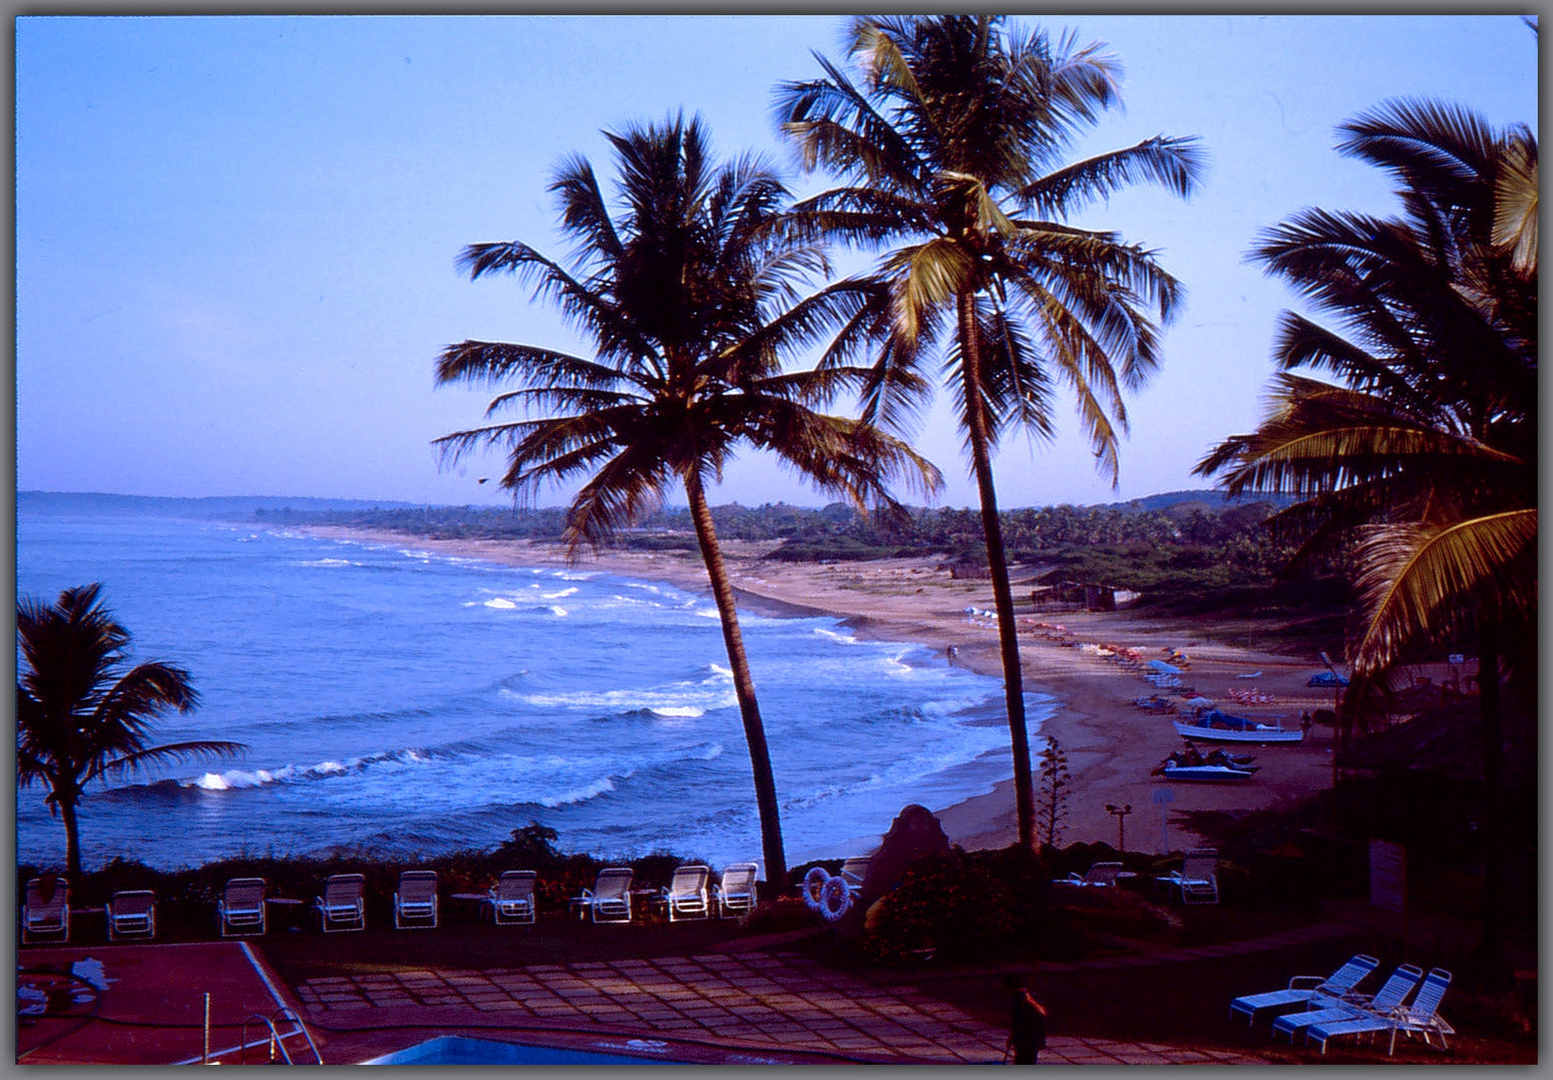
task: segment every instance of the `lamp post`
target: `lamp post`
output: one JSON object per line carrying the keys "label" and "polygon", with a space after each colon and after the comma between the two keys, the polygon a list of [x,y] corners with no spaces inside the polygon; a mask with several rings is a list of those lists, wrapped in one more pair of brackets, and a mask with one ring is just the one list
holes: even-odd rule
{"label": "lamp post", "polygon": [[1108,813],[1117,816],[1119,830],[1118,853],[1125,852],[1125,817],[1133,811],[1130,803],[1120,807],[1113,804],[1106,804],[1105,808]]}

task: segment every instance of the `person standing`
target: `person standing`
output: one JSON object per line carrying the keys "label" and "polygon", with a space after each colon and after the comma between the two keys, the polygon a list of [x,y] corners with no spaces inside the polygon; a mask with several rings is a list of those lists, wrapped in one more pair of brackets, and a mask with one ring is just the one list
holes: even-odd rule
{"label": "person standing", "polygon": [[1044,1049],[1046,1041],[1046,1023],[1047,1011],[1044,1006],[1028,987],[1024,979],[1015,975],[1008,975],[1005,980],[1005,987],[1013,992],[1010,1034],[1005,1052],[1005,1062],[1011,1049],[1013,1064],[1035,1064],[1040,1050]]}

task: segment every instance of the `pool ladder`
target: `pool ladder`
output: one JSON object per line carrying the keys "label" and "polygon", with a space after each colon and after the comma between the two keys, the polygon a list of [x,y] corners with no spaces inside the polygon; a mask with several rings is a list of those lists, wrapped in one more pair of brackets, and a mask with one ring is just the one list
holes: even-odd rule
{"label": "pool ladder", "polygon": [[[286,1039],[301,1033],[317,1064],[323,1064],[321,1055],[305,1025],[294,1011],[288,1007],[283,1007],[270,1016],[257,1013],[252,1014],[244,1020],[240,1042],[240,1053],[239,1064],[246,1064],[246,1052],[248,1047],[247,1032],[249,1023],[256,1020],[265,1025],[269,1032],[269,1063],[275,1063],[278,1049],[282,1061],[288,1065],[294,1064],[285,1043]],[[294,1028],[282,1035],[274,1024],[277,1019],[291,1022]]]}

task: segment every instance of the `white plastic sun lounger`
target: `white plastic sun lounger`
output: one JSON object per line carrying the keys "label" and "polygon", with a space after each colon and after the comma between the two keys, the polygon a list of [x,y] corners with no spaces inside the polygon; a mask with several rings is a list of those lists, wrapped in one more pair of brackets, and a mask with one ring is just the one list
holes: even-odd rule
{"label": "white plastic sun lounger", "polygon": [[1336,1002],[1322,1008],[1284,1014],[1274,1021],[1273,1032],[1287,1034],[1292,1045],[1296,1032],[1316,1026],[1376,1016],[1386,1016],[1401,1005],[1417,986],[1423,975],[1422,969],[1410,964],[1402,964],[1391,975],[1372,999],[1366,1002]]}
{"label": "white plastic sun lounger", "polygon": [[704,919],[709,917],[708,886],[709,868],[703,865],[689,865],[676,868],[669,886],[662,891],[670,922],[688,919]]}
{"label": "white plastic sun lounger", "polygon": [[871,856],[854,856],[846,859],[840,869],[838,876],[845,880],[849,889],[855,896],[861,892],[871,861]]}
{"label": "white plastic sun lounger", "polygon": [[1181,870],[1156,879],[1171,888],[1179,891],[1183,904],[1218,904],[1219,898],[1216,876],[1217,862],[1217,852],[1211,848],[1186,852]]}
{"label": "white plastic sun lounger", "polygon": [[1388,1057],[1394,1054],[1397,1033],[1420,1034],[1427,1045],[1432,1045],[1431,1036],[1438,1033],[1442,1049],[1447,1046],[1445,1035],[1455,1032],[1436,1011],[1452,978],[1450,971],[1435,968],[1425,977],[1411,1006],[1400,1005],[1385,1015],[1375,1014],[1311,1025],[1306,1030],[1307,1041],[1319,1041],[1324,1055],[1329,1040],[1340,1035],[1389,1031]]}
{"label": "white plastic sun lounger", "polygon": [[70,912],[68,902],[69,887],[65,877],[56,877],[53,882],[54,888],[45,900],[42,878],[29,879],[22,914],[22,942],[26,943],[41,935],[60,935],[60,940],[68,942],[70,929],[69,920]]}
{"label": "white plastic sun lounger", "polygon": [[506,871],[500,877],[496,885],[490,890],[488,902],[491,906],[493,923],[497,925],[532,924],[536,918],[535,892],[537,881],[537,871],[528,870],[524,871]]}
{"label": "white plastic sun lounger", "polygon": [[597,877],[593,889],[584,889],[581,895],[573,900],[573,906],[588,912],[594,923],[607,922],[629,923],[632,917],[630,887],[634,873],[630,868],[614,867],[601,869]]}
{"label": "white plastic sun lounger", "polygon": [[401,872],[398,889],[394,895],[394,909],[395,927],[399,929],[436,928],[438,921],[437,874],[432,870],[409,870]]}
{"label": "white plastic sun lounger", "polygon": [[1339,1001],[1347,999],[1355,993],[1357,985],[1380,964],[1379,959],[1365,954],[1356,954],[1329,976],[1293,976],[1285,989],[1240,997],[1231,1002],[1232,1015],[1242,1013],[1248,1017],[1248,1024],[1254,1023],[1255,1012],[1262,1009],[1299,1005],[1308,1005],[1318,997]]}
{"label": "white plastic sun lounger", "polygon": [[153,939],[155,935],[155,893],[149,890],[117,891],[106,906],[106,918],[109,941],[115,941],[124,936],[143,935]]}
{"label": "white plastic sun lounger", "polygon": [[719,882],[713,886],[718,908],[718,918],[725,918],[731,913],[747,912],[753,909],[756,903],[756,881],[759,867],[754,863],[739,863],[726,866]]}
{"label": "white plastic sun lounger", "polygon": [[326,880],[324,894],[315,900],[315,907],[319,913],[323,932],[360,931],[365,929],[364,875],[358,873],[332,875]]}
{"label": "white plastic sun lounger", "polygon": [[220,936],[224,937],[251,934],[263,935],[266,931],[267,918],[265,901],[266,881],[261,878],[234,878],[227,881],[222,897],[217,903],[218,925]]}
{"label": "white plastic sun lounger", "polygon": [[1114,886],[1123,867],[1123,863],[1119,862],[1097,862],[1091,866],[1084,876],[1071,872],[1066,878],[1052,879],[1052,884],[1059,885],[1108,887]]}

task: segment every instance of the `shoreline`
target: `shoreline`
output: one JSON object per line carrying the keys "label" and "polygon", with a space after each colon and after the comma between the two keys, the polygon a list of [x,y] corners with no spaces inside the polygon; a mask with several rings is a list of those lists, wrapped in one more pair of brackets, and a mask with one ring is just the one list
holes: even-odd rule
{"label": "shoreline", "polygon": [[[1186,815],[1194,811],[1238,812],[1289,806],[1310,793],[1331,788],[1331,728],[1317,728],[1298,745],[1250,747],[1261,770],[1250,780],[1233,785],[1172,783],[1150,776],[1148,771],[1183,742],[1166,717],[1143,713],[1131,701],[1157,692],[1141,676],[1068,644],[1020,633],[1024,690],[1054,698],[1054,713],[1033,735],[1056,739],[1066,756],[1070,777],[1058,844],[1104,841],[1116,846],[1122,821],[1129,850],[1162,852],[1198,846],[1203,839],[1188,828]],[[917,643],[944,658],[950,645],[959,652],[952,662],[988,677],[1002,678],[996,630],[969,624],[964,610],[993,606],[988,581],[955,580],[929,557],[832,564],[774,563],[761,559],[774,545],[732,541],[723,550],[741,609],[769,616],[835,617],[861,638]],[[1064,626],[1082,642],[1141,648],[1148,659],[1163,657],[1166,647],[1183,648],[1191,659],[1182,682],[1238,714],[1297,726],[1303,711],[1332,707],[1332,693],[1303,685],[1320,662],[1204,641],[1190,626],[1169,625],[1127,613],[1075,613],[1034,617]],[[318,538],[398,545],[514,566],[542,566],[614,573],[668,584],[699,595],[710,595],[705,569],[696,553],[612,551],[571,560],[559,544],[528,541],[442,540],[395,532],[335,526],[291,526],[294,531]],[[991,791],[934,810],[951,841],[969,849],[1005,847],[1018,841],[1011,757],[1005,754],[1004,776]],[[1272,695],[1274,704],[1242,706],[1231,702],[1228,692],[1247,688]],[[1120,820],[1105,805],[1132,808]],[[877,822],[881,836],[891,823]]]}

